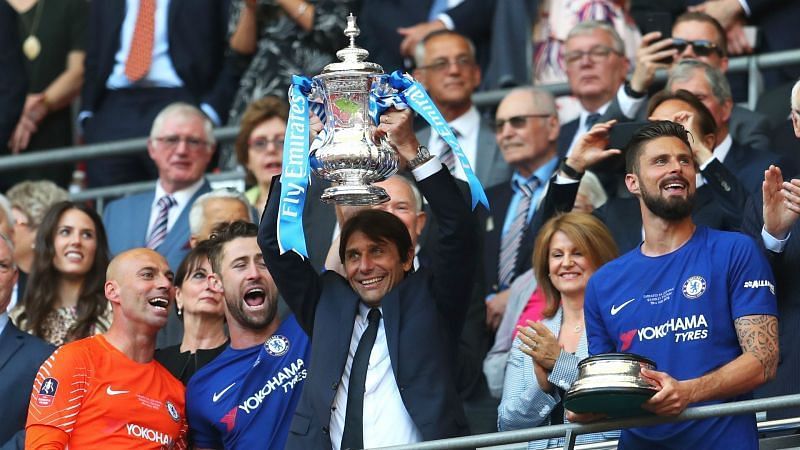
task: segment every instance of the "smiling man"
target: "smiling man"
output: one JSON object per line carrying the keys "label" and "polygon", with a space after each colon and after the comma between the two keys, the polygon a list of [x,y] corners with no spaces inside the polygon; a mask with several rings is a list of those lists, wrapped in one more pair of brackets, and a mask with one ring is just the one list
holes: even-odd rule
{"label": "smiling man", "polygon": [[312,340],[309,377],[292,423],[286,449],[324,449],[369,448],[463,435],[469,432],[455,384],[454,372],[456,351],[472,283],[466,282],[474,272],[476,253],[473,217],[450,172],[418,142],[411,128],[411,111],[391,111],[381,116],[380,131],[389,135],[403,162],[408,165],[439,224],[437,251],[431,264],[422,265],[419,271],[412,271],[414,251],[409,230],[399,218],[389,212],[371,209],[358,212],[342,226],[339,254],[346,276],[330,271],[319,275],[310,263],[293,252],[280,253],[277,234],[277,218],[280,186],[274,183],[259,233],[259,244],[279,290]]}
{"label": "smiling man", "polygon": [[107,333],[90,337],[64,345],[55,351],[42,366],[34,382],[29,408],[25,449],[99,448],[114,449],[132,448],[153,449],[167,448],[186,449],[187,426],[184,410],[184,389],[181,383],[153,358],[158,330],[167,323],[168,307],[174,300],[172,273],[163,257],[151,249],[138,248],[124,252],[111,261],[106,272],[105,295],[112,306],[113,321]]}
{"label": "smiling man", "polygon": [[256,240],[257,226],[249,222],[237,221],[214,232],[211,237],[212,246],[209,255],[213,271],[212,280],[215,289],[224,294],[226,319],[230,335],[230,345],[223,352],[194,375],[187,386],[187,413],[195,449],[243,449],[262,448],[279,450],[284,448],[293,412],[300,396],[308,368],[309,339],[291,314],[281,321],[277,313],[277,288],[266,266]]}
{"label": "smiling man", "polygon": [[[695,225],[690,216],[694,199],[696,169],[686,131],[681,125],[666,121],[656,121],[642,128],[632,138],[626,156],[626,186],[639,199],[645,238],[641,246],[600,268],[587,284],[585,310],[589,353],[632,352],[655,361],[659,371],[642,369],[642,376],[659,391],[642,407],[658,415],[678,415],[688,406],[748,399],[752,396],[752,390],[774,377],[778,360],[778,324],[773,275],[765,258],[751,239],[738,233],[724,232]],[[703,448],[713,441],[715,448],[758,449],[758,437],[754,414],[749,414],[622,430],[619,449],[655,448],[672,449]],[[570,420],[584,421],[590,417],[573,416]]]}
{"label": "smiling man", "polygon": [[[159,177],[153,190],[123,198],[110,203],[104,210],[103,221],[108,233],[109,248],[113,254],[137,247],[146,247],[154,249],[166,258],[170,267],[177,267],[190,249],[189,212],[194,201],[201,195],[212,190],[204,174],[214,152],[215,144],[211,122],[197,107],[184,103],[174,103],[161,111],[154,121],[148,143],[148,154],[157,166]],[[158,348],[179,344],[183,333],[180,322],[171,315],[170,321],[158,336]]]}

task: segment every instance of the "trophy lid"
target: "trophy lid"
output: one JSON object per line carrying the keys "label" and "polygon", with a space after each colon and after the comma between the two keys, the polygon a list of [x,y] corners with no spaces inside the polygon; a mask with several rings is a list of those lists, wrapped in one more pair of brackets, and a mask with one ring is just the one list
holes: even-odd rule
{"label": "trophy lid", "polygon": [[350,40],[350,45],[336,52],[337,56],[341,62],[331,63],[324,67],[321,74],[323,76],[344,72],[362,72],[378,74],[383,74],[383,69],[379,64],[366,61],[369,54],[367,50],[357,46],[354,38],[360,34],[360,30],[356,24],[356,17],[351,13],[347,18],[348,23],[344,33]]}

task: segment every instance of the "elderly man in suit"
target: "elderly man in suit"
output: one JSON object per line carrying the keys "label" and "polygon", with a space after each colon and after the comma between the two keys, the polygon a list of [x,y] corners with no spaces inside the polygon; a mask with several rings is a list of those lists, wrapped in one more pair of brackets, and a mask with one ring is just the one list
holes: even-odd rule
{"label": "elderly man in suit", "polygon": [[[92,143],[145,136],[155,116],[167,105],[180,101],[198,105],[217,126],[225,122],[244,65],[238,63],[239,56],[230,50],[227,43],[230,0],[108,0],[90,3],[88,43],[79,120],[83,127],[85,142]],[[94,159],[88,163],[88,179],[91,186],[101,186],[152,178],[156,172],[151,161],[142,155]]]}
{"label": "elderly man in suit", "polygon": [[689,59],[680,62],[671,69],[666,88],[670,93],[682,89],[689,91],[700,99],[712,114],[717,125],[716,138],[716,146],[713,150],[714,157],[723,163],[739,180],[750,193],[759,192],[763,172],[773,163],[780,166],[789,173],[794,173],[795,167],[786,157],[764,150],[756,150],[735,139],[730,132],[730,123],[733,107],[733,102],[730,87],[723,73],[713,67],[701,61]]}
{"label": "elderly man in suit", "polygon": [[5,450],[23,449],[24,443],[24,429],[30,395],[26,388],[32,385],[39,367],[52,352],[53,347],[38,338],[21,331],[12,324],[6,311],[17,279],[18,273],[13,257],[13,244],[5,234],[0,234],[0,396],[3,400],[3,419],[0,423],[0,449]]}
{"label": "elderly man in suit", "polygon": [[[190,233],[188,216],[192,205],[198,197],[212,189],[203,175],[214,153],[215,143],[210,120],[196,107],[183,103],[176,103],[165,108],[154,120],[148,143],[148,154],[158,168],[159,177],[153,190],[120,199],[109,204],[105,209],[103,219],[108,235],[110,249],[114,255],[135,247],[147,247],[155,250],[165,257],[170,267],[176,268],[190,249]],[[158,347],[180,343],[179,329],[167,325],[159,334]]]}
{"label": "elderly man in suit", "polygon": [[[414,75],[423,85],[455,134],[478,178],[485,188],[510,180],[512,169],[504,160],[495,143],[493,133],[489,123],[478,111],[472,102],[472,95],[481,82],[481,72],[475,60],[475,46],[467,37],[453,31],[444,30],[434,32],[425,37],[417,46],[415,56],[416,67]],[[445,163],[456,178],[466,180],[463,170],[456,166],[454,154],[442,138],[427,126],[418,133],[418,139]]]}
{"label": "elderly man in suit", "polygon": [[[784,182],[780,168],[772,165],[764,174],[764,181],[762,187],[762,196],[753,196],[753,201],[746,207],[742,228],[759,242],[766,252],[776,279],[776,291],[778,298],[778,309],[781,320],[779,324],[779,334],[781,346],[779,363],[775,379],[756,391],[756,396],[763,398],[779,395],[792,394],[800,392],[800,379],[797,375],[800,371],[800,354],[796,350],[800,340],[800,331],[797,326],[800,321],[800,280],[797,276],[797,268],[800,264],[800,196],[800,177],[796,173],[792,181]],[[795,136],[800,139],[800,80],[793,86],[791,103],[792,110],[791,115]],[[800,408],[793,408],[768,411],[768,418],[772,420],[800,416]]]}
{"label": "elderly man in suit", "polygon": [[416,139],[411,126],[411,111],[391,111],[381,117],[380,131],[389,134],[402,159],[410,168],[439,223],[438,248],[433,263],[416,271],[412,271],[414,252],[408,230],[401,220],[391,213],[371,209],[358,212],[343,225],[339,251],[347,277],[329,271],[319,275],[308,262],[292,252],[280,254],[277,237],[278,196],[279,188],[275,186],[267,204],[258,239],[270,272],[283,296],[312,340],[311,364],[301,400],[296,411],[286,449],[376,447],[463,435],[469,432],[454,381],[455,350],[465,313],[464,304],[470,296],[471,284],[463,282],[474,273],[476,252],[473,217],[452,176]]}

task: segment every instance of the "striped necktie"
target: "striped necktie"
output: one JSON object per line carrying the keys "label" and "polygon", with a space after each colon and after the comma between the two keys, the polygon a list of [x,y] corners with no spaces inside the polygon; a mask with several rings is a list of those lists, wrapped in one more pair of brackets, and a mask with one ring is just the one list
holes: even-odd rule
{"label": "striped necktie", "polygon": [[526,183],[518,183],[517,186],[521,195],[517,207],[514,217],[509,228],[502,236],[498,271],[498,281],[501,290],[508,287],[516,274],[516,267],[518,259],[518,253],[521,241],[528,224],[528,213],[532,202],[533,194],[540,184],[539,179],[535,177]]}
{"label": "striped necktie", "polygon": [[[442,144],[441,151],[439,155],[440,161],[447,167],[451,174],[455,174],[456,166],[455,155],[448,143],[440,136],[439,139]],[[451,128],[456,139],[460,139],[461,135],[456,129]]]}
{"label": "striped necktie", "polygon": [[158,215],[146,244],[147,248],[156,249],[165,240],[167,233],[168,215],[169,209],[177,204],[176,200],[170,195],[165,195],[159,199],[157,203],[158,208]]}
{"label": "striped necktie", "polygon": [[143,78],[149,71],[151,65],[154,39],[155,22],[156,0],[140,0],[140,2],[130,47],[125,66],[125,75],[130,81],[135,82]]}
{"label": "striped necktie", "polygon": [[590,113],[586,118],[585,123],[585,127],[587,131],[591,129],[599,120],[601,116],[599,113]]}

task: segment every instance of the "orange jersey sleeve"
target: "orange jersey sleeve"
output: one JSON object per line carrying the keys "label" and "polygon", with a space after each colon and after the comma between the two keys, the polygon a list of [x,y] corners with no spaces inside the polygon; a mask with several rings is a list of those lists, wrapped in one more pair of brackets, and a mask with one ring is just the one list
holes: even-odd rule
{"label": "orange jersey sleeve", "polygon": [[30,450],[61,450],[66,448],[69,440],[69,435],[60,429],[54,427],[43,425],[33,425],[27,427],[25,438],[25,449]]}

